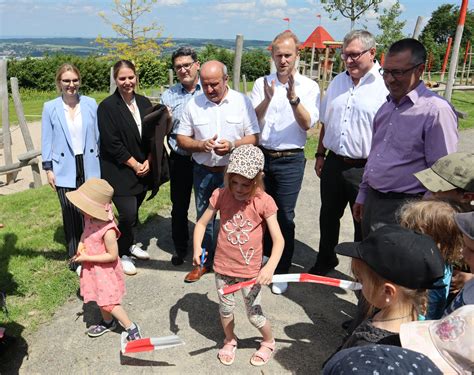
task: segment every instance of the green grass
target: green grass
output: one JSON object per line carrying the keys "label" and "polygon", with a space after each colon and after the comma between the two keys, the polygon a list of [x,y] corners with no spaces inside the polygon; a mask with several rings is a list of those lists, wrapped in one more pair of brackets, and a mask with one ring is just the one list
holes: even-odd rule
{"label": "green grass", "polygon": [[[26,120],[28,122],[40,121],[44,103],[57,97],[58,95],[55,91],[48,92],[33,90],[20,90],[20,95]],[[11,124],[17,124],[18,120],[11,94],[9,100],[9,120]],[[108,96],[108,92],[94,92],[87,95],[96,99],[97,103],[98,103]]]}
{"label": "green grass", "polygon": [[[56,194],[47,185],[39,189],[29,190],[0,198],[0,222],[5,223],[5,228],[0,229],[0,290],[7,295],[8,316],[0,310],[0,326],[6,326],[9,333],[17,336],[35,331],[40,323],[48,321],[56,309],[76,294],[79,284],[77,275],[69,270],[67,264],[67,253],[65,246],[59,202]],[[145,223],[154,219],[159,210],[169,206],[169,184],[165,184],[153,200],[144,202],[140,210],[140,222]]]}
{"label": "green grass", "polygon": [[474,124],[474,92],[470,91],[455,91],[452,96],[452,103],[458,111],[466,112],[468,115],[466,119],[459,119],[459,129],[465,129],[472,128]]}

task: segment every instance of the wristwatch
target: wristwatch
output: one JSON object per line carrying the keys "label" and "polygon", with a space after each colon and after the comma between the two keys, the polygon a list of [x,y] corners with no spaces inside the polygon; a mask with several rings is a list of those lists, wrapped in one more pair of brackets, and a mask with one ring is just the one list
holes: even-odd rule
{"label": "wristwatch", "polygon": [[316,152],[315,155],[316,158],[320,157],[325,158],[326,156],[326,154],[321,152]]}
{"label": "wristwatch", "polygon": [[289,100],[290,105],[295,106],[299,104],[300,102],[300,98],[298,97],[294,98],[296,99]]}
{"label": "wristwatch", "polygon": [[236,147],[235,148],[235,143],[231,141],[230,140],[230,145],[229,154],[233,152]]}

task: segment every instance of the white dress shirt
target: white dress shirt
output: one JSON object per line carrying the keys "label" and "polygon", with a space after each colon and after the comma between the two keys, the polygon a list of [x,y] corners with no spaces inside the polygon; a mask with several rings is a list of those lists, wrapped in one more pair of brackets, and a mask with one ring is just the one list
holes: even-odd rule
{"label": "white dress shirt", "polygon": [[83,155],[84,143],[82,120],[81,109],[80,103],[76,104],[76,109],[74,113],[74,118],[72,119],[69,114],[69,107],[63,101],[64,112],[65,110],[65,116],[69,133],[71,137],[72,147],[74,155]]}
{"label": "white dress shirt", "polygon": [[[217,135],[217,141],[221,140],[225,140],[234,142],[248,135],[259,133],[258,123],[255,112],[249,99],[241,93],[228,88],[228,92],[218,105],[212,102],[203,94],[196,95],[188,102],[184,110],[176,133],[179,134],[189,136],[196,140],[207,140]],[[224,166],[228,164],[229,155],[220,156],[212,152],[195,152],[192,157],[196,162],[210,167],[219,166]]]}
{"label": "white dress shirt", "polygon": [[340,73],[332,80],[322,101],[320,119],[324,126],[325,131],[323,141],[324,147],[339,155],[355,159],[367,159],[370,150],[373,130],[373,120],[377,111],[386,100],[388,92],[383,79],[379,71],[380,65],[376,61],[371,70],[361,78],[357,86],[355,86],[353,80],[347,72]]}
{"label": "white dress shirt", "polygon": [[[268,76],[258,78],[254,85],[250,98],[255,109],[264,99],[264,80],[265,78],[270,86],[273,79],[275,82],[275,91],[264,117],[260,124],[261,131],[260,140],[260,145],[271,150],[286,150],[300,148],[304,148],[307,136],[306,131],[301,128],[296,121],[295,117],[287,96],[287,90],[288,84],[282,84],[278,79],[276,74],[272,74]],[[295,81],[295,94],[300,98],[300,102],[309,113],[311,120],[311,128],[317,122],[319,115],[319,109],[320,91],[317,83],[298,73],[294,75]]]}

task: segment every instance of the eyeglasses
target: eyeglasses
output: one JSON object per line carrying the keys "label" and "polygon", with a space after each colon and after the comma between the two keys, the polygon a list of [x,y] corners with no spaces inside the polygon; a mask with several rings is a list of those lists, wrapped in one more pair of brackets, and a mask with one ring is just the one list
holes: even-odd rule
{"label": "eyeglasses", "polygon": [[195,62],[194,61],[192,62],[179,65],[175,65],[174,67],[175,71],[180,71],[181,69],[185,69],[186,71],[190,70],[190,69]]}
{"label": "eyeglasses", "polygon": [[343,53],[341,55],[341,59],[345,61],[347,61],[350,57],[352,61],[356,61],[364,54],[369,51],[370,51],[370,48],[359,53],[353,53],[349,54]]}
{"label": "eyeglasses", "polygon": [[63,79],[60,81],[66,85],[70,85],[72,82],[74,85],[78,85],[79,83],[79,79]]}
{"label": "eyeglasses", "polygon": [[379,69],[379,73],[383,76],[385,77],[389,75],[392,75],[393,78],[401,78],[403,75],[412,70],[423,64],[424,63],[418,63],[410,68],[403,70],[399,69],[389,70],[382,68]]}

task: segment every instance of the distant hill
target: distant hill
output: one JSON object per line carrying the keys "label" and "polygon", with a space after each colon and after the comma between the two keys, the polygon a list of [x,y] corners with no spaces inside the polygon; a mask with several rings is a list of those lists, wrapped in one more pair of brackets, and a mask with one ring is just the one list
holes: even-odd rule
{"label": "distant hill", "polygon": [[[93,54],[102,55],[105,51],[97,44],[93,38],[77,38],[0,38],[0,58],[23,58],[28,56],[35,57],[40,57],[46,54],[62,53],[82,56]],[[198,50],[208,44],[212,44],[223,48],[232,49],[235,47],[235,40],[229,39],[209,39],[187,38],[173,38],[174,46],[164,50],[164,54],[169,54],[172,50],[185,45],[191,46]],[[270,43],[269,41],[251,40],[244,40],[244,48],[245,50],[266,48]]]}

